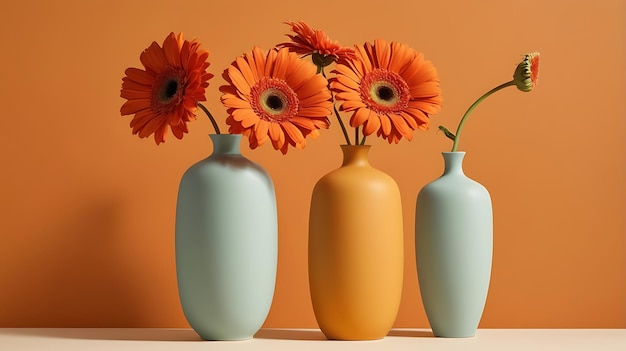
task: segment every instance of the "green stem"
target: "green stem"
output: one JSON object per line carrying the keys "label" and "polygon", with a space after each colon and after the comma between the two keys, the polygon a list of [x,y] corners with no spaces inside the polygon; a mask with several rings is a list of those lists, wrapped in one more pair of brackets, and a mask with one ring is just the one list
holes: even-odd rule
{"label": "green stem", "polygon": [[361,141],[360,145],[365,145],[366,140],[366,136],[364,135]]}
{"label": "green stem", "polygon": [[[334,111],[342,130],[344,136],[346,140],[347,145],[351,145],[347,131],[340,116],[338,111],[336,107],[333,102],[333,105]],[[333,100],[334,102],[334,98],[333,96]]]}
{"label": "green stem", "polygon": [[359,126],[355,127],[355,145],[359,145],[359,127],[357,127]]}
{"label": "green stem", "polygon": [[462,118],[457,129],[452,149],[451,152],[456,152],[458,146],[459,138],[466,120],[471,113],[481,102],[494,93],[500,90],[509,86],[515,85],[515,83],[512,79],[512,81],[504,83],[492,89],[484,94],[471,105],[465,113]]}
{"label": "green stem", "polygon": [[[341,127],[344,137],[346,141],[347,145],[351,145],[347,131],[338,111],[334,103],[335,100],[331,90],[331,95],[332,99],[334,112]],[[320,72],[325,79],[326,77],[324,67],[318,65],[317,68],[317,73],[320,74]],[[355,143],[357,142],[355,139]],[[330,91],[330,86],[329,89]]]}
{"label": "green stem", "polygon": [[198,103],[198,106],[203,110],[210,120],[215,130],[216,134],[221,134],[218,126],[214,118],[210,112],[205,106],[200,103]]}

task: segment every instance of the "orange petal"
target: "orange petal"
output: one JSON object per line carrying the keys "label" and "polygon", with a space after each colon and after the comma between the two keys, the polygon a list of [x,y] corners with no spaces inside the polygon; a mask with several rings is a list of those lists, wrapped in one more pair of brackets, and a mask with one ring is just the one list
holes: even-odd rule
{"label": "orange petal", "polygon": [[256,81],[255,75],[252,71],[247,61],[243,58],[239,56],[236,60],[237,66],[240,72],[248,84],[249,85],[253,85]]}
{"label": "orange petal", "polygon": [[364,126],[363,131],[364,135],[370,135],[375,132],[380,128],[381,124],[379,116],[375,114],[372,114]]}
{"label": "orange petal", "polygon": [[123,104],[121,108],[120,109],[121,115],[127,115],[135,113],[142,110],[149,109],[150,109],[151,105],[150,100],[148,99],[132,99],[134,100],[129,100]]}
{"label": "orange petal", "polygon": [[121,97],[129,100],[138,99],[144,99],[149,100],[152,96],[152,92],[149,90],[140,90],[126,89],[122,89],[120,95]]}
{"label": "orange petal", "polygon": [[277,147],[278,148],[282,147],[285,143],[285,136],[282,129],[279,124],[275,123],[270,123],[268,124],[269,128],[269,134],[270,138]]}
{"label": "orange petal", "polygon": [[313,117],[325,117],[331,115],[331,109],[320,106],[318,106],[312,105],[314,106],[307,107],[303,107],[298,110],[298,116]]}
{"label": "orange petal", "polygon": [[143,70],[142,70],[135,68],[127,68],[125,71],[126,76],[137,83],[145,85],[149,87],[153,84],[155,77],[151,74]]}
{"label": "orange petal", "polygon": [[343,101],[341,107],[342,111],[351,111],[358,108],[365,108],[366,106],[365,104],[360,101],[353,100]]}
{"label": "orange petal", "polygon": [[259,120],[254,129],[254,133],[257,140],[257,144],[260,145],[264,144],[267,140],[268,138],[269,124],[268,122],[263,120]]}
{"label": "orange petal", "polygon": [[350,120],[350,125],[353,127],[357,127],[362,125],[367,121],[369,117],[371,112],[369,109],[365,108],[360,108],[362,109],[357,109],[353,114]]}
{"label": "orange petal", "polygon": [[295,125],[288,121],[285,121],[280,124],[283,129],[287,134],[291,141],[292,140],[297,145],[303,143],[304,141],[304,136],[301,132]]}
{"label": "orange petal", "polygon": [[240,71],[233,66],[228,67],[228,74],[230,78],[232,83],[237,89],[237,90],[246,95],[249,95],[251,86]]}
{"label": "orange petal", "polygon": [[[176,37],[173,33],[169,33],[171,34],[164,40],[163,45],[163,51],[167,60],[169,64],[178,67],[182,66],[181,65],[180,50],[178,41]],[[181,40],[182,38],[180,35],[179,37]]]}
{"label": "orange petal", "polygon": [[388,69],[391,56],[389,45],[385,41],[381,39],[376,39],[374,45],[376,56],[375,56],[377,63],[378,68]]}
{"label": "orange petal", "polygon": [[160,72],[166,68],[168,63],[164,53],[161,47],[154,41],[140,56],[140,60],[144,66],[149,70],[156,72]]}

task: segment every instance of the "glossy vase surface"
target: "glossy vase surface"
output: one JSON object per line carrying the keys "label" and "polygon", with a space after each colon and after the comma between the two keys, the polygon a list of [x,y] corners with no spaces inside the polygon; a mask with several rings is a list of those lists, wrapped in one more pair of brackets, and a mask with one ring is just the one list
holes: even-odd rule
{"label": "glossy vase surface", "polygon": [[475,335],[485,306],[490,280],[492,260],[493,234],[492,206],[490,194],[484,186],[466,176],[462,167],[465,152],[445,152],[443,156],[446,169],[441,177],[423,187],[418,194],[416,206],[415,238],[417,273],[423,304],[431,327],[436,336],[445,337],[470,337]]}
{"label": "glossy vase surface", "polygon": [[310,291],[315,316],[320,328],[328,339],[351,340],[369,340],[383,338],[393,325],[399,308],[403,282],[403,266],[404,262],[402,209],[399,187],[390,176],[372,167],[367,159],[370,146],[353,146],[341,145],[344,157],[342,167],[322,177],[314,187],[310,209],[308,254]]}
{"label": "glossy vase surface", "polygon": [[184,174],[180,183],[176,211],[176,268],[180,301],[186,318],[193,329],[205,340],[239,340],[251,338],[260,329],[268,314],[274,294],[277,264],[277,216],[275,192],[271,178],[262,167],[241,155],[239,147],[241,135],[220,134],[210,136],[213,143],[213,153],[207,158],[191,166]]}

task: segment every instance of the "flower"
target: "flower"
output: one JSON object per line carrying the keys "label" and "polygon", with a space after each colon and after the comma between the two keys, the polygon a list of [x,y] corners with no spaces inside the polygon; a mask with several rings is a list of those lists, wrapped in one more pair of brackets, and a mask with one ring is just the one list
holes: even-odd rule
{"label": "flower", "polygon": [[526,92],[530,91],[536,86],[538,78],[539,68],[539,53],[534,52],[525,55],[523,60],[518,65],[515,71],[513,76],[515,84],[519,90]]}
{"label": "flower", "polygon": [[532,91],[538,82],[539,64],[539,58],[540,54],[538,52],[534,52],[525,55],[521,62],[517,66],[513,75],[513,79],[494,88],[484,94],[480,97],[470,106],[461,119],[455,135],[443,126],[439,126],[439,129],[444,132],[445,136],[453,140],[453,146],[451,151],[454,152],[458,149],[459,138],[466,120],[474,109],[489,96],[498,91],[510,86],[516,86],[520,91],[527,92]]}
{"label": "flower", "polygon": [[355,58],[354,50],[348,47],[342,47],[337,42],[332,40],[321,30],[313,29],[304,22],[284,22],[291,27],[295,35],[286,34],[292,41],[278,44],[277,47],[280,48],[286,47],[291,51],[303,56],[312,55],[313,62],[319,67],[324,67],[340,59]]}
{"label": "flower", "polygon": [[290,52],[288,48],[273,49],[265,54],[259,47],[254,47],[252,52],[237,58],[223,73],[223,78],[230,84],[221,86],[219,90],[223,93],[221,100],[229,115],[226,121],[229,126],[229,132],[243,134],[249,138],[249,145],[253,149],[263,144],[270,138],[274,148],[286,154],[290,145],[300,149],[305,147],[305,137],[317,138],[320,129],[329,127],[328,117],[331,113],[332,102],[327,80],[322,75],[316,74],[316,66],[307,61],[303,60],[296,54]]}
{"label": "flower", "polygon": [[205,101],[205,90],[209,85],[208,81],[214,76],[207,72],[209,52],[199,48],[200,44],[194,40],[190,41],[183,39],[182,33],[176,35],[172,32],[164,39],[162,47],[154,41],[140,56],[140,60],[145,69],[131,68],[126,69],[120,96],[128,100],[120,108],[121,115],[135,115],[130,123],[133,135],[138,134],[141,139],[153,134],[157,145],[165,141],[168,127],[176,138],[182,139],[183,135],[188,132],[187,123],[196,117],[195,112],[199,101]]}
{"label": "flower", "polygon": [[391,142],[397,143],[404,137],[412,141],[412,134],[415,129],[427,130],[429,126],[429,116],[438,113],[441,108],[442,99],[439,79],[435,68],[430,61],[425,60],[423,54],[416,51],[403,44],[395,42],[388,43],[381,39],[376,39],[373,44],[366,43],[362,46],[356,46],[356,58],[339,62],[333,72],[337,75],[330,79],[332,91],[336,93],[336,99],[342,101],[340,111],[351,112],[350,125],[356,128],[363,126],[364,137],[374,133]]}

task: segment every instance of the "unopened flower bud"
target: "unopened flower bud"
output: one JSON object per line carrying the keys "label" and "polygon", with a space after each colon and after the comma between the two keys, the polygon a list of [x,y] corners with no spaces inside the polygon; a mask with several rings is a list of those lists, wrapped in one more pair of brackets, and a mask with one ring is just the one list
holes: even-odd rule
{"label": "unopened flower bud", "polygon": [[523,60],[518,65],[514,73],[513,78],[514,82],[518,89],[525,92],[529,92],[536,86],[538,77],[539,65],[539,53],[535,52],[534,53],[526,54]]}

